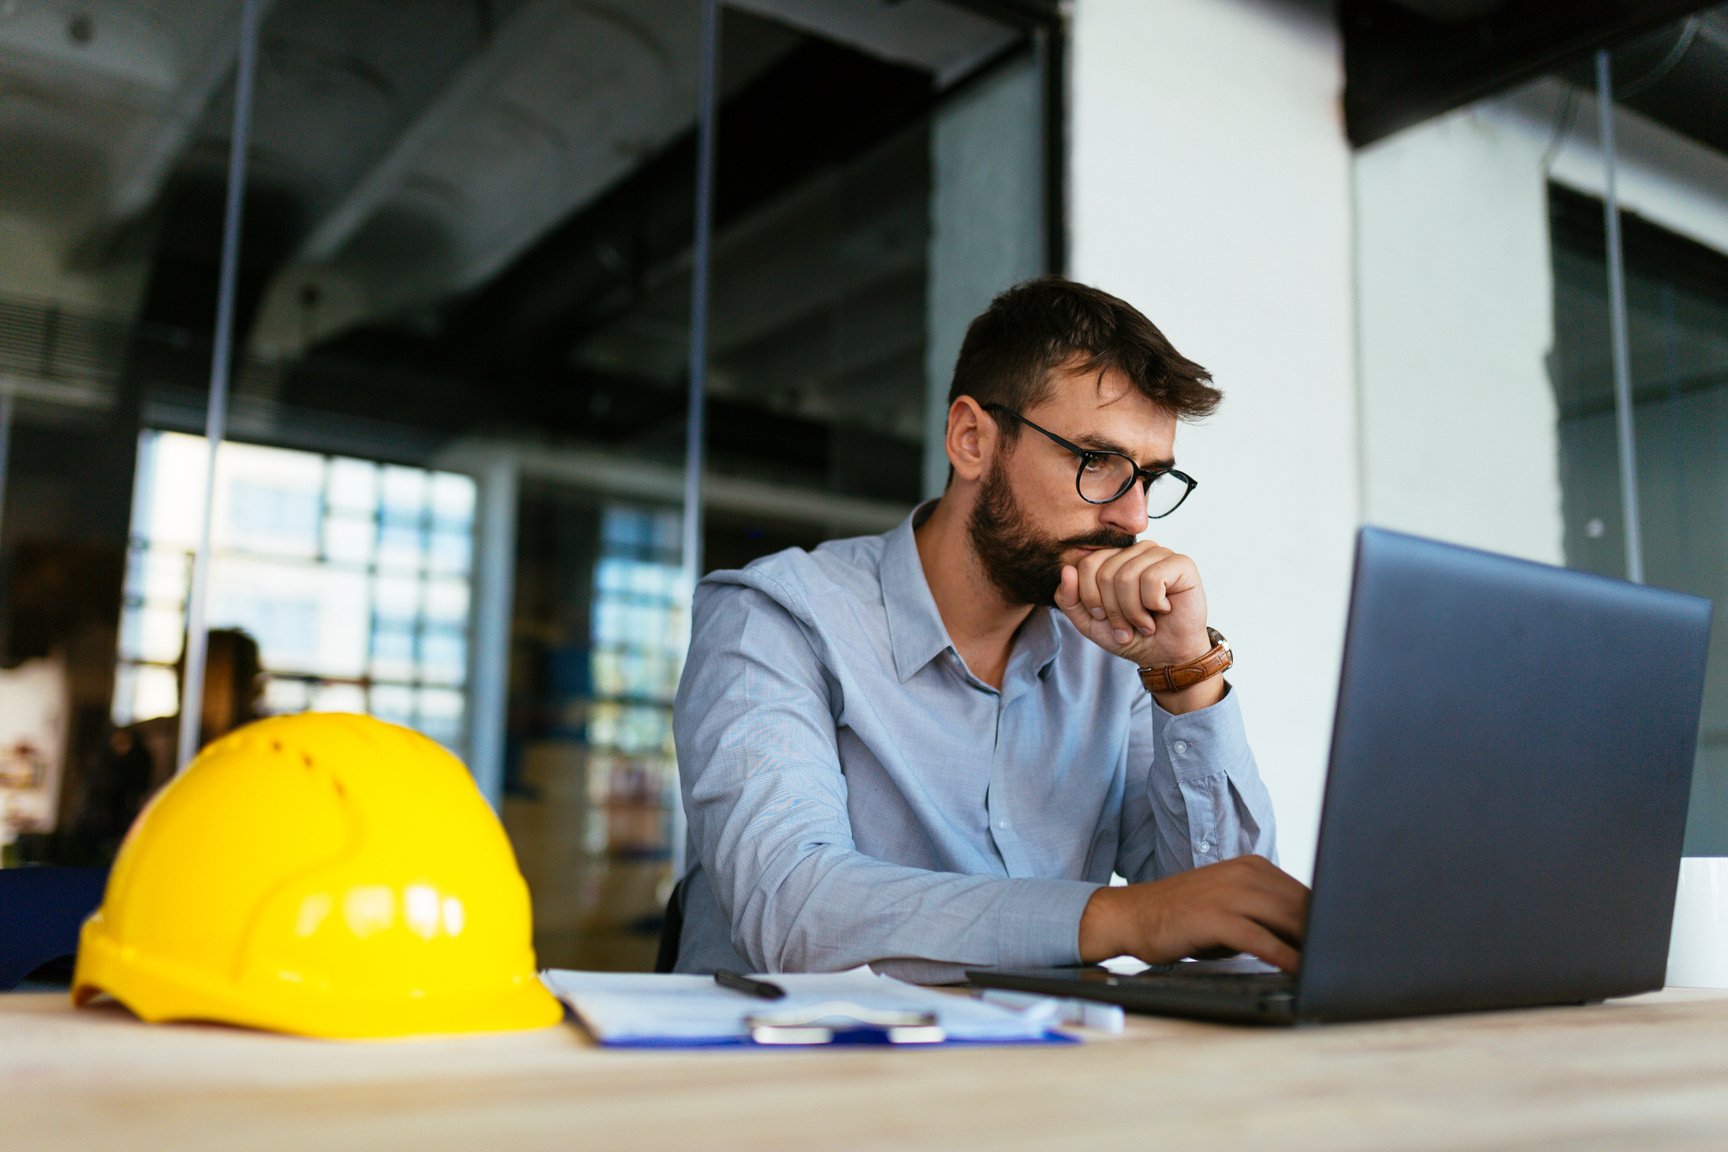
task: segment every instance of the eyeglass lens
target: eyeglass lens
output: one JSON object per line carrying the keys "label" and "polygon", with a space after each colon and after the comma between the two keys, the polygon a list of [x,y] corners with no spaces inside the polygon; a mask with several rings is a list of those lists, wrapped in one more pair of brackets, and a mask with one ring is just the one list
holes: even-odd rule
{"label": "eyeglass lens", "polygon": [[[1080,467],[1078,485],[1081,496],[1092,503],[1107,503],[1123,495],[1135,480],[1135,466],[1123,455],[1103,454],[1086,458]],[[1146,493],[1147,515],[1154,518],[1167,514],[1180,504],[1187,494],[1187,485],[1174,475],[1165,472],[1154,479]]]}

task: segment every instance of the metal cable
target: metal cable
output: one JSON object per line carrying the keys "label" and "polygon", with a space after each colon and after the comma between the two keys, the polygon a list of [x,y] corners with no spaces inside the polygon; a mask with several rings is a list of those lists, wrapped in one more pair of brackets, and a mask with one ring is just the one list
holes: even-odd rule
{"label": "metal cable", "polygon": [[220,274],[205,437],[207,452],[201,528],[187,607],[185,645],[176,765],[183,770],[198,750],[203,707],[206,649],[205,619],[208,591],[217,451],[225,435],[245,179],[261,5],[260,0],[244,0],[236,71],[234,116],[230,148],[220,264]]}
{"label": "metal cable", "polygon": [[11,389],[8,385],[0,384],[0,528],[3,528],[4,520],[5,494],[8,472],[10,437],[14,419],[14,397]]}
{"label": "metal cable", "polygon": [[1599,128],[1604,168],[1604,209],[1610,305],[1610,334],[1614,379],[1619,471],[1624,529],[1627,579],[1643,584],[1644,574],[1638,489],[1622,240],[1616,182],[1617,158],[1614,130],[1614,98],[1609,51],[1603,49],[1596,54]]}
{"label": "metal cable", "polygon": [[[701,58],[698,121],[698,148],[694,239],[691,268],[691,316],[689,350],[689,380],[681,559],[685,585],[692,593],[702,570],[703,475],[705,451],[705,397],[707,374],[709,300],[720,35],[718,0],[702,0],[701,25]],[[674,879],[682,876],[685,869],[685,818],[681,801],[672,805],[671,859]]]}

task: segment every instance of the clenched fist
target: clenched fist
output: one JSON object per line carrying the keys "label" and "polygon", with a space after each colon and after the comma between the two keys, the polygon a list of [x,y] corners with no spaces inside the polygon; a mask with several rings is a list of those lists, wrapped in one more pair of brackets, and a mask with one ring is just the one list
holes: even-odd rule
{"label": "clenched fist", "polygon": [[[1188,662],[1204,655],[1213,645],[1206,632],[1207,612],[1205,593],[1194,561],[1151,540],[1142,540],[1124,549],[1091,549],[1074,565],[1064,565],[1053,601],[1081,634],[1111,653],[1142,666],[1163,666]],[[1177,693],[1158,693],[1159,704],[1172,712],[1189,711],[1215,703],[1223,694],[1223,681],[1215,677]]]}

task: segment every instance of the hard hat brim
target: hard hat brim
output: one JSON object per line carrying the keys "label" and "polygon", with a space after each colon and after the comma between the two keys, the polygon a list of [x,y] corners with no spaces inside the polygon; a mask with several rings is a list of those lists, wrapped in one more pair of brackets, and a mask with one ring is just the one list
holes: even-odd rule
{"label": "hard hat brim", "polygon": [[563,1007],[531,971],[496,986],[464,992],[358,998],[299,982],[289,974],[270,976],[267,996],[256,986],[212,986],[207,974],[181,973],[119,945],[103,931],[99,915],[86,923],[80,940],[71,992],[74,1005],[84,1005],[100,994],[109,994],[145,1022],[211,1021],[309,1037],[331,1039],[379,1039],[527,1030],[555,1025],[563,1019]]}

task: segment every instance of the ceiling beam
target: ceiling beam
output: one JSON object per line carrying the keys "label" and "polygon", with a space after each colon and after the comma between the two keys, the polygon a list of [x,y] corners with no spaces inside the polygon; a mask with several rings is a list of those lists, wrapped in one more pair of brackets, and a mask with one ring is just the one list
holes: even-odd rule
{"label": "ceiling beam", "polygon": [[[1410,0],[1341,0],[1337,15],[1343,33],[1346,80],[1344,107],[1347,136],[1359,148],[1434,116],[1506,90],[1602,48],[1615,45],[1707,6],[1707,0],[1577,0],[1557,5],[1548,0],[1507,0],[1467,18],[1443,22],[1420,15]],[[1480,4],[1440,5],[1464,13],[1478,13]]]}
{"label": "ceiling beam", "polygon": [[447,87],[423,109],[379,159],[311,226],[296,255],[296,262],[319,263],[333,258],[394,192],[432,144],[441,138],[462,115],[490,92],[524,54],[534,48],[548,28],[571,14],[570,0],[529,0],[501,25],[484,48],[466,64]]}
{"label": "ceiling beam", "polygon": [[[543,480],[634,499],[678,503],[682,498],[683,470],[677,466],[644,461],[633,455],[562,446],[555,449],[475,438],[456,442],[435,458],[433,467],[472,472],[480,462],[502,455],[514,460],[525,479]],[[817,487],[715,473],[705,480],[705,503],[709,510],[817,526],[838,533],[878,532],[897,523],[907,515],[907,503],[841,494]]]}
{"label": "ceiling beam", "polygon": [[[186,152],[203,121],[212,98],[231,75],[239,53],[243,24],[241,4],[222,4],[202,46],[151,131],[117,160],[97,217],[72,245],[74,265],[88,266],[99,263],[120,231],[155,205],[177,163]],[[260,0],[260,26],[278,0]]]}

